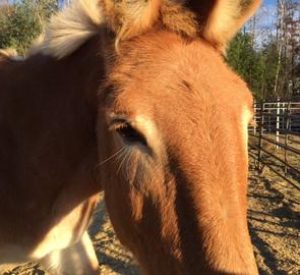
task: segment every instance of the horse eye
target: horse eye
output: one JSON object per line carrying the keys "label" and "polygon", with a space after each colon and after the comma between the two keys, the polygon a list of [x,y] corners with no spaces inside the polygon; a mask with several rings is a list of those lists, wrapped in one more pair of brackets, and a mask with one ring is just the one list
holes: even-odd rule
{"label": "horse eye", "polygon": [[118,133],[125,143],[130,144],[140,144],[144,146],[147,146],[147,142],[145,138],[142,133],[141,133],[136,129],[133,127],[128,123],[125,123],[116,128],[116,132]]}

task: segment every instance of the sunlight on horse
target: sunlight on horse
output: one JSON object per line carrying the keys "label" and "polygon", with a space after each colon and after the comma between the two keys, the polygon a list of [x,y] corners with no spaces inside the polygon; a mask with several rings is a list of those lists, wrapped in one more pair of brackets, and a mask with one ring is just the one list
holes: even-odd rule
{"label": "sunlight on horse", "polygon": [[97,274],[98,263],[89,237],[86,232],[99,192],[103,189],[110,218],[120,241],[130,249],[138,261],[144,274],[258,274],[247,224],[247,126],[252,116],[252,96],[246,85],[226,64],[222,55],[232,37],[258,8],[260,1],[216,0],[191,1],[153,0],[144,1],[76,0],[67,9],[54,16],[42,35],[32,47],[24,60],[16,60],[0,52],[0,164],[0,263],[33,260],[40,260],[53,274]]}

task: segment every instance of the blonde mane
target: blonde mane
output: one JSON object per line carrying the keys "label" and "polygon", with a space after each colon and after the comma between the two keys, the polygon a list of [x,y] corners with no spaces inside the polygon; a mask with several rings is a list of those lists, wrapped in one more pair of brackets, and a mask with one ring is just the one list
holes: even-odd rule
{"label": "blonde mane", "polygon": [[1,56],[7,58],[12,58],[18,55],[16,50],[12,48],[9,48],[5,49],[0,49],[0,58]]}
{"label": "blonde mane", "polygon": [[24,57],[18,54],[17,50],[12,48],[8,48],[6,49],[0,49],[0,61],[3,60],[16,61],[20,61],[24,60]]}
{"label": "blonde mane", "polygon": [[74,0],[71,5],[54,15],[46,26],[44,31],[40,37],[35,42],[28,52],[28,55],[32,55],[38,53],[54,56],[55,58],[60,59],[71,54],[87,41],[90,37],[96,34],[99,30],[100,25],[104,22],[101,8],[98,1],[94,0]]}

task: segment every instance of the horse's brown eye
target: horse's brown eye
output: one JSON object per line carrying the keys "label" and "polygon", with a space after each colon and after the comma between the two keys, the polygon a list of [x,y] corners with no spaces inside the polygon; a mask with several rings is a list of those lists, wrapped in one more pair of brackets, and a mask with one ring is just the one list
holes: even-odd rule
{"label": "horse's brown eye", "polygon": [[116,128],[116,132],[120,135],[124,142],[128,144],[140,144],[144,146],[147,146],[147,142],[144,136],[138,130],[133,127],[128,123],[125,123]]}

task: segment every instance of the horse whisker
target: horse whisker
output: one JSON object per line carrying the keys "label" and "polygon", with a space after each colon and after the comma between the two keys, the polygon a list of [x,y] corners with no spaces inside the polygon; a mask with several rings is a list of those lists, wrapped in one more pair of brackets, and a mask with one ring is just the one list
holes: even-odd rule
{"label": "horse whisker", "polygon": [[106,159],[100,162],[97,166],[98,167],[99,167],[106,163],[110,160],[122,153],[122,151],[123,151],[127,148],[123,147],[122,148],[112,155]]}

